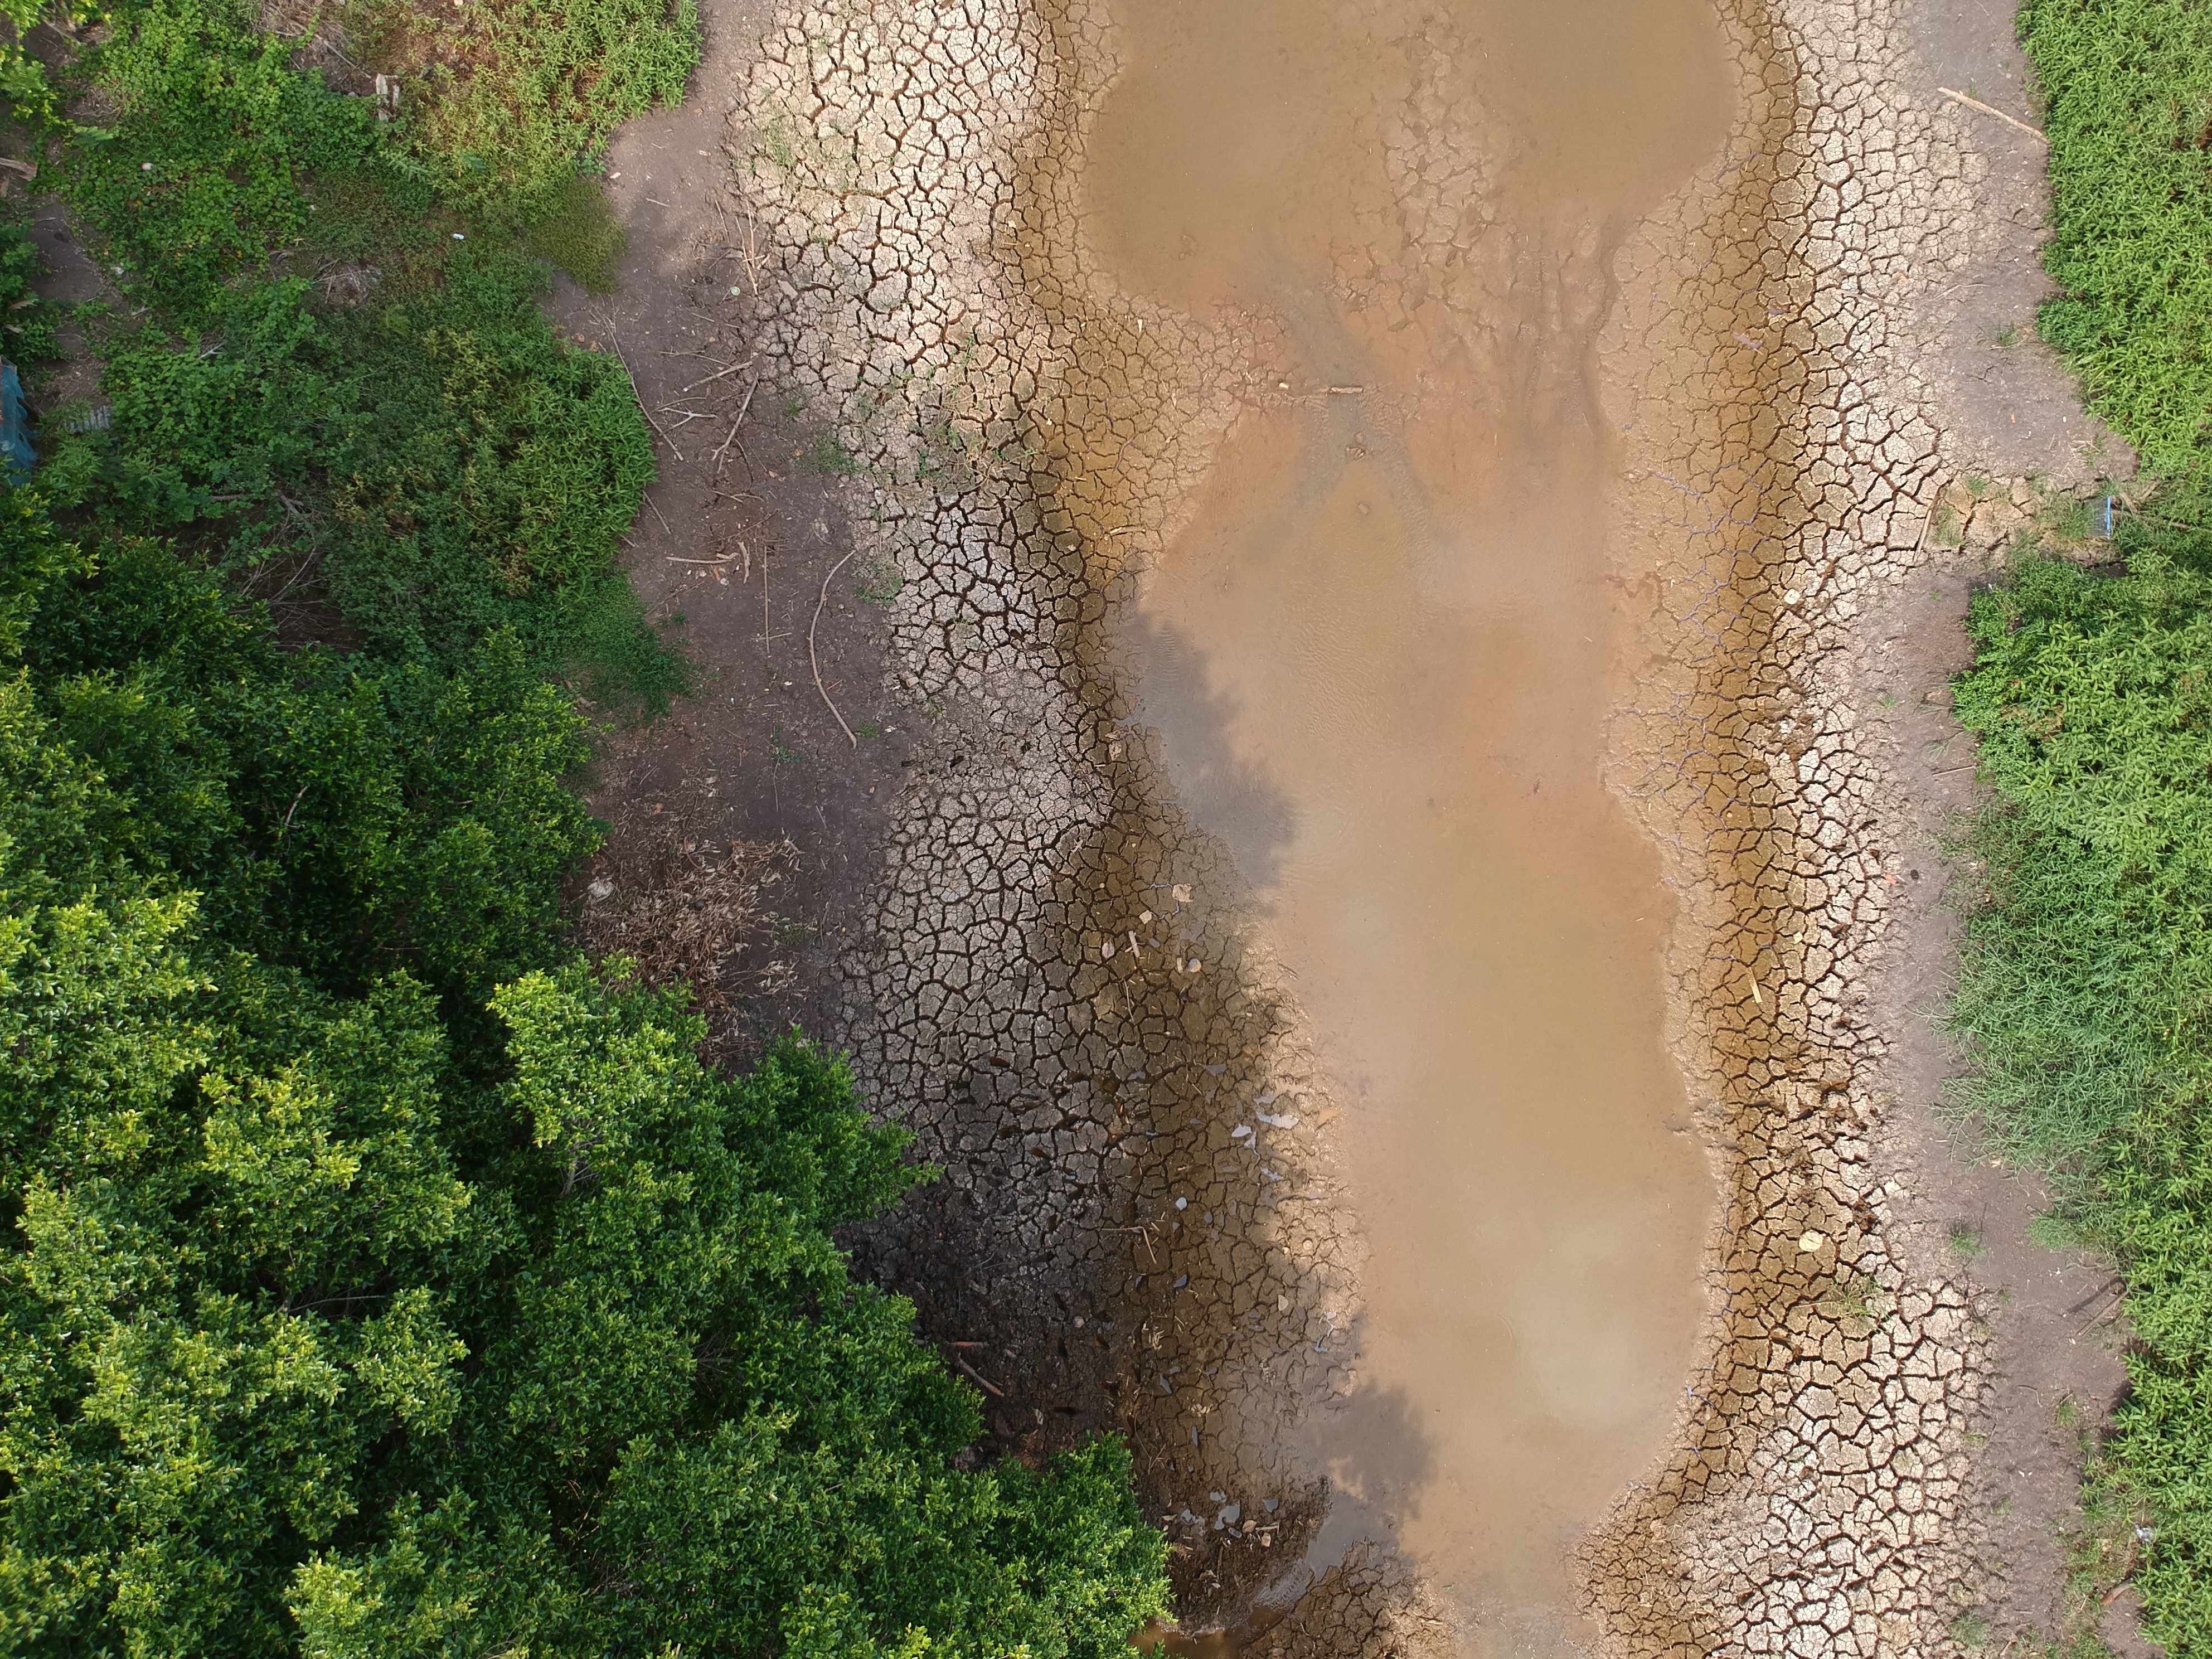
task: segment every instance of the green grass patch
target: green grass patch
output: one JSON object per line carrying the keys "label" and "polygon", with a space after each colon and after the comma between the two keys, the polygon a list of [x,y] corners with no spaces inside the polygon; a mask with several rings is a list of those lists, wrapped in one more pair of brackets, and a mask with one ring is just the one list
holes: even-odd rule
{"label": "green grass patch", "polygon": [[1977,599],[1970,619],[1978,661],[1956,687],[1959,717],[1981,738],[1984,768],[2004,804],[1973,825],[1960,850],[1980,870],[1982,887],[1967,920],[1953,1026],[1971,1042],[1978,1066],[1958,1098],[2008,1156],[2053,1171],[2060,1183],[2064,1224],[2045,1234],[2092,1241],[2114,1252],[2129,1279],[2127,1310],[2140,1340],[2128,1358],[2131,1391],[2118,1412],[2103,1481],[2146,1504],[2154,1535],[2126,1561],[2144,1596],[2148,1632],[2179,1659],[2212,1656],[2212,537],[2124,526],[2124,571],[2097,573],[2056,561],[2029,561],[2009,586]]}
{"label": "green grass patch", "polygon": [[2171,479],[2204,474],[2212,457],[2212,10],[2191,0],[2029,0],[2021,12],[2021,32],[2044,94],[2054,204],[2053,239],[2044,252],[2045,267],[2064,292],[2043,308],[2041,331],[2081,371],[2091,408],[2136,445],[2150,470]]}
{"label": "green grass patch", "polygon": [[532,252],[564,272],[588,291],[598,294],[611,293],[616,286],[616,270],[628,246],[627,234],[596,175],[577,174],[555,188],[547,197],[544,213],[530,228],[527,245]]}
{"label": "green grass patch", "polygon": [[2060,1206],[2036,1231],[2051,1246],[2096,1245],[2112,1251],[2127,1278],[2130,1388],[2104,1445],[2093,1445],[2063,1642],[2094,1643],[2095,1613],[2112,1587],[2131,1577],[2144,1596],[2146,1633],[2179,1659],[2212,1659],[2212,10],[2193,0],[2027,0],[2019,23],[2045,98],[2055,220],[2045,263],[2063,291],[2041,312],[2039,329],[2081,374],[2089,405],[2137,448],[2145,465],[2141,507],[2118,526],[2115,562],[2094,570],[2035,555],[2088,542],[2081,508],[2055,508],[2032,532],[2014,580],[1972,605],[1976,665],[1956,687],[1959,717],[1981,738],[1983,765],[2001,804],[1966,830],[1957,850],[1977,877],[1953,1018],[1978,1060],[1957,1101],[2008,1155],[2054,1173]]}
{"label": "green grass patch", "polygon": [[441,197],[470,209],[537,219],[558,213],[580,158],[599,155],[621,123],[682,98],[687,76],[699,61],[700,30],[695,0],[466,0],[458,4],[417,4],[410,0],[355,0],[343,14],[356,61],[398,74],[403,89],[394,139],[409,159],[434,179]]}

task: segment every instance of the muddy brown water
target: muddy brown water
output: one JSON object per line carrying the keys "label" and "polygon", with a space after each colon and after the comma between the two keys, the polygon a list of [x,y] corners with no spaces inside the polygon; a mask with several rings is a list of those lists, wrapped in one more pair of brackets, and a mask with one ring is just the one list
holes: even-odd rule
{"label": "muddy brown water", "polygon": [[1601,782],[1607,714],[1621,701],[1636,647],[1615,600],[1642,556],[1607,510],[1618,440],[1594,391],[1613,247],[1718,146],[1730,112],[1716,21],[1698,0],[1555,0],[1540,7],[1463,0],[1120,0],[1121,75],[1097,121],[1086,181],[1091,245],[1124,287],[1193,315],[1269,314],[1297,349],[1279,405],[1245,415],[1148,571],[1120,635],[1182,805],[1231,848],[1353,1110],[1345,1135],[1367,1259],[1357,1384],[1306,1450],[1338,1492],[1314,1565],[1363,1535],[1393,1539],[1464,1613],[1481,1652],[1552,1652],[1577,1641],[1570,1565],[1576,1543],[1661,1453],[1681,1398],[1703,1301],[1698,1256],[1714,1204],[1710,1170],[1666,1042],[1663,951],[1674,911],[1655,851]]}

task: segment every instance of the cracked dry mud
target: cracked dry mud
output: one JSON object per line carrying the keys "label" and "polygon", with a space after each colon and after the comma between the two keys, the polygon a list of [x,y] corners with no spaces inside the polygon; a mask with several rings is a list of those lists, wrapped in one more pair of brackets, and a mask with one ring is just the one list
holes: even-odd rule
{"label": "cracked dry mud", "polygon": [[[1387,1536],[1298,1565],[1329,1497],[1311,1425],[1357,1389],[1365,1246],[1345,1181],[1343,1093],[1230,851],[1187,816],[1107,631],[1183,527],[1230,434],[1257,411],[1327,409],[1296,302],[1263,294],[1200,313],[1121,289],[1091,244],[1081,185],[1099,115],[1122,67],[1113,16],[1090,0],[841,1],[788,9],[766,38],[726,145],[767,264],[738,309],[843,494],[859,569],[896,584],[885,691],[925,734],[846,960],[839,1029],[872,1095],[902,1109],[947,1178],[856,1242],[865,1268],[896,1284],[963,1265],[931,1318],[991,1339],[969,1369],[1027,1378],[1028,1423],[995,1400],[1000,1432],[1039,1445],[1106,1415],[1132,1436],[1145,1501],[1179,1545],[1172,1571],[1185,1625],[1242,1618],[1246,1650],[1286,1655],[1448,1651],[1480,1633]],[[1443,22],[1427,33],[1417,94],[1374,127],[1397,200],[1329,274],[1328,299],[1425,338],[1468,328],[1534,257],[1554,261],[1544,301],[1593,338],[1602,409],[1620,427],[1609,509],[1637,623],[1636,698],[1613,722],[1610,783],[1654,838],[1680,900],[1668,955],[1673,1050],[1698,1111],[1719,1194],[1698,1357],[1671,1443],[1582,1547],[1577,1596],[1608,1651],[1900,1655],[1945,1651],[1977,1528],[1964,1501],[1968,1439],[1990,1363],[1968,1290],[1899,1249],[1882,1155],[1887,1035],[1867,1020],[1897,874],[1894,786],[1856,714],[1868,647],[1853,623],[1929,559],[1938,491],[1966,514],[1933,382],[1906,331],[1915,304],[1977,248],[1975,137],[1949,112],[1904,100],[1905,24],[1883,0],[1735,0],[1721,8],[1735,111],[1722,149],[1639,228],[1552,230],[1540,246],[1490,211],[1493,160]],[[1423,413],[1409,405],[1367,416],[1386,434]]]}

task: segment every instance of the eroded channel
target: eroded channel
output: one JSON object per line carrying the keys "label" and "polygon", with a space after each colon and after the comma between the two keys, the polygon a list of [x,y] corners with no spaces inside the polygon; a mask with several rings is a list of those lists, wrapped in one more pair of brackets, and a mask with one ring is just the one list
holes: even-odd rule
{"label": "eroded channel", "polygon": [[1609,485],[1620,453],[1593,385],[1615,241],[1718,147],[1729,112],[1717,26],[1700,4],[1604,0],[1547,8],[1119,0],[1122,70],[1097,119],[1085,179],[1088,240],[1123,288],[1198,318],[1268,313],[1282,329],[1283,399],[1236,420],[1193,507],[1146,568],[1118,631],[1180,805],[1231,848],[1348,1106],[1349,1189],[1367,1247],[1356,1386],[1306,1431],[1339,1496],[1313,1554],[1327,1563],[1362,1534],[1394,1539],[1493,1651],[1556,1651],[1569,1634],[1572,1551],[1617,1492],[1656,1457],[1681,1394],[1704,1299],[1697,1269],[1711,1206],[1711,1176],[1663,1038],[1663,947],[1674,910],[1654,851],[1601,781],[1607,714],[1621,702],[1628,644],[1609,578],[1640,550],[1607,545]]}

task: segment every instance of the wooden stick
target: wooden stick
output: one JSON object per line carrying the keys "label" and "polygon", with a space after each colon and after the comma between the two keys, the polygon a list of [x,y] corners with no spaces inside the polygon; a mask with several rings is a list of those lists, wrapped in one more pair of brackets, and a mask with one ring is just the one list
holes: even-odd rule
{"label": "wooden stick", "polygon": [[1000,1399],[1006,1398],[1004,1391],[984,1377],[963,1358],[956,1353],[952,1358],[957,1367],[991,1395]]}
{"label": "wooden stick", "polygon": [[1997,108],[1956,90],[1939,86],[1936,90],[1943,96],[2003,121],[2048,146],[2050,141],[2043,131]]}
{"label": "wooden stick", "polygon": [[1934,519],[1942,505],[1944,493],[1951,480],[1945,479],[1938,483],[1916,543],[1915,556],[1923,550]]}
{"label": "wooden stick", "polygon": [[733,365],[681,389],[678,396],[713,381],[751,367],[757,358]]}
{"label": "wooden stick", "polygon": [[857,550],[854,550],[840,559],[825,576],[822,587],[820,600],[808,634],[810,664],[817,687],[824,702],[844,731],[852,747],[857,750],[857,738],[837,709],[823,685],[816,653],[815,632],[826,602],[828,589],[837,573],[854,556]]}
{"label": "wooden stick", "polygon": [[715,475],[718,478],[722,459],[733,441],[737,432],[749,410],[750,404],[758,384],[757,380],[752,386],[749,386],[738,415],[723,444],[715,453]]}

